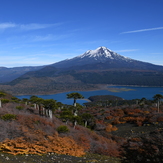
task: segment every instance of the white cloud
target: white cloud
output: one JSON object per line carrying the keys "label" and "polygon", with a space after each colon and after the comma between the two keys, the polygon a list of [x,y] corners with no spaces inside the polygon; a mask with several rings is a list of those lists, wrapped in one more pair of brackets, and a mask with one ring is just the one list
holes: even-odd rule
{"label": "white cloud", "polygon": [[33,41],[48,41],[53,39],[53,35],[49,35],[51,34],[44,36],[35,36],[33,39]]}
{"label": "white cloud", "polygon": [[163,29],[163,27],[156,27],[158,28],[153,28],[143,29],[131,31],[123,32],[119,34],[121,34],[134,33],[143,32],[150,31],[159,30]]}
{"label": "white cloud", "polygon": [[30,24],[23,24],[19,25],[20,29],[25,30],[31,30],[42,29],[51,27],[56,26],[62,25],[60,24],[62,23],[50,24],[41,24],[34,23]]}
{"label": "white cloud", "polygon": [[42,29],[52,27],[61,25],[63,23],[48,24],[41,24],[37,23],[25,24],[18,24],[7,22],[5,23],[0,23],[0,29],[14,28],[18,28],[22,30],[31,30]]}
{"label": "white cloud", "polygon": [[0,29],[2,29],[13,28],[17,26],[16,24],[12,23],[0,23]]}
{"label": "white cloud", "polygon": [[54,40],[52,41],[60,40],[66,38],[70,36],[70,34],[64,35],[57,35],[47,34],[49,35],[41,36],[34,36],[32,40],[33,41],[35,42],[40,41],[49,41]]}

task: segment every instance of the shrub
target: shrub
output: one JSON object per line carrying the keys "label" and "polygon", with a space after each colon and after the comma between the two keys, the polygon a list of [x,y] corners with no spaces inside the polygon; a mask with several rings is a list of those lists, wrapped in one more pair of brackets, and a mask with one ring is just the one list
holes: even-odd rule
{"label": "shrub", "polygon": [[1,102],[4,103],[2,104],[9,103],[9,100],[7,99],[1,99]]}
{"label": "shrub", "polygon": [[21,100],[16,97],[12,97],[11,100],[16,103],[20,103],[18,102]]}
{"label": "shrub", "polygon": [[16,109],[21,110],[23,110],[23,107],[21,106],[16,106]]}
{"label": "shrub", "polygon": [[67,126],[63,125],[62,125],[58,127],[57,130],[60,134],[61,133],[69,132],[69,128]]}
{"label": "shrub", "polygon": [[1,119],[6,120],[4,121],[11,120],[15,120],[16,119],[16,115],[12,114],[6,114],[2,116],[1,115]]}

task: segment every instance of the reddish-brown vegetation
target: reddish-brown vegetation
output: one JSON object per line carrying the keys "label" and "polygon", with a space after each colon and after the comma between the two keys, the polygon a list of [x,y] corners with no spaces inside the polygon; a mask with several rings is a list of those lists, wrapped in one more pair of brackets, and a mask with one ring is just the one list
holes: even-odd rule
{"label": "reddish-brown vegetation", "polygon": [[[85,153],[83,148],[76,144],[76,142],[72,139],[68,137],[59,137],[56,135],[52,136],[47,136],[46,139],[40,138],[39,140],[31,142],[22,137],[20,137],[11,140],[7,139],[4,141],[0,143],[0,149],[1,151],[16,155],[21,154],[38,154],[51,153],[55,153],[69,155],[76,156],[80,157],[84,155]],[[36,132],[36,134],[41,134],[38,132]]]}
{"label": "reddish-brown vegetation", "polygon": [[[32,104],[26,105],[21,101],[16,100],[10,96],[8,103],[3,103],[3,105],[0,109],[0,150],[4,152],[10,153],[15,155],[20,154],[33,154],[56,153],[77,156],[82,156],[86,152],[117,157],[126,156],[129,154],[133,155],[135,154],[148,156],[149,150],[148,146],[151,139],[152,142],[152,152],[156,155],[162,155],[157,151],[161,149],[153,135],[162,143],[163,137],[162,138],[163,120],[162,106],[160,106],[160,112],[158,113],[156,108],[150,102],[150,105],[138,105],[138,104],[118,106],[97,106],[81,107],[78,111],[78,116],[73,116],[73,110],[72,106],[68,106],[58,109],[53,109],[53,117],[51,118],[39,114],[39,110],[35,109]],[[74,120],[76,117],[77,124],[74,129]],[[84,128],[86,120],[88,126]],[[129,125],[129,129],[124,127]],[[61,126],[64,131],[61,131]],[[146,142],[146,137],[149,138]],[[70,113],[67,115],[64,113]]]}

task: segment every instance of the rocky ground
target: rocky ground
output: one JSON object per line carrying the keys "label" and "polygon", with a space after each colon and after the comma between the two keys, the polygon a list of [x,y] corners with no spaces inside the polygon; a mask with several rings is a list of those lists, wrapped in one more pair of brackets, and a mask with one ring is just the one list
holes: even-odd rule
{"label": "rocky ground", "polygon": [[120,163],[120,160],[116,158],[112,158],[105,156],[98,155],[92,154],[87,154],[86,156],[82,157],[77,157],[65,155],[53,154],[48,154],[40,156],[38,155],[17,155],[17,156],[1,153],[0,154],[0,163]]}
{"label": "rocky ground", "polygon": [[159,123],[150,124],[146,124],[142,126],[137,126],[134,124],[124,123],[126,124],[119,124],[115,126],[118,128],[118,130],[112,132],[112,134],[117,136],[126,138],[133,137],[138,137],[144,134],[146,134],[158,130],[163,130],[163,122],[159,122]]}

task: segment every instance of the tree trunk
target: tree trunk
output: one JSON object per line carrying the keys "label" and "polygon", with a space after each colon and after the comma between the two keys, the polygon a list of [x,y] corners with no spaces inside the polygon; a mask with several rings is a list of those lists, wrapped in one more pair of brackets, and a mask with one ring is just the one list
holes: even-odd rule
{"label": "tree trunk", "polygon": [[78,116],[77,111],[78,110],[75,110],[74,115],[74,116]]}
{"label": "tree trunk", "polygon": [[34,108],[37,109],[37,105],[38,104],[34,103]]}
{"label": "tree trunk", "polygon": [[74,129],[77,124],[77,121],[75,119],[74,124]]}
{"label": "tree trunk", "polygon": [[67,125],[69,120],[67,118],[66,122],[66,126]]}
{"label": "tree trunk", "polygon": [[46,109],[46,116],[49,117],[49,109]]}
{"label": "tree trunk", "polygon": [[52,118],[52,110],[49,109],[49,116],[51,120]]}
{"label": "tree trunk", "polygon": [[159,99],[157,104],[158,112],[159,114]]}
{"label": "tree trunk", "polygon": [[76,99],[74,99],[74,101],[73,106],[76,107]]}
{"label": "tree trunk", "polygon": [[46,115],[45,108],[43,106],[42,110],[44,117]]}
{"label": "tree trunk", "polygon": [[87,127],[87,123],[88,123],[85,119],[85,127]]}

